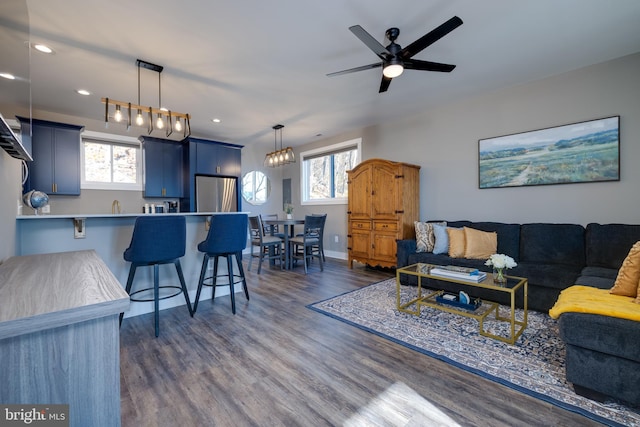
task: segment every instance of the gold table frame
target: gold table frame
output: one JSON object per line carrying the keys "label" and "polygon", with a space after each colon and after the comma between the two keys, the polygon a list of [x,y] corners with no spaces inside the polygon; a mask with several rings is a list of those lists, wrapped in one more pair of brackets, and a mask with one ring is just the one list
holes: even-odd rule
{"label": "gold table frame", "polygon": [[[413,315],[420,316],[422,306],[432,307],[440,310],[476,319],[479,323],[479,334],[485,336],[511,344],[514,344],[523,332],[527,325],[528,310],[527,306],[528,292],[528,279],[514,276],[506,276],[508,280],[517,281],[513,285],[509,284],[504,286],[494,284],[492,274],[488,272],[486,278],[481,282],[475,282],[452,278],[433,275],[430,274],[431,269],[439,266],[423,263],[417,263],[396,270],[396,306],[399,311]],[[499,310],[500,304],[486,300],[482,300],[483,306],[489,306],[477,314],[473,311],[463,309],[438,303],[435,298],[445,292],[441,290],[432,291],[430,288],[428,294],[423,295],[422,280],[424,278],[455,283],[472,287],[488,289],[493,291],[506,293],[510,294],[510,313],[508,317],[501,316]],[[416,276],[418,281],[417,288],[417,297],[403,304],[401,302],[401,289],[400,278],[401,274]],[[495,313],[495,320],[510,323],[510,333],[508,337],[493,334],[484,330],[484,321],[490,313]],[[515,318],[515,296],[518,291],[523,291],[523,317],[521,321]],[[407,308],[413,304],[417,305],[415,311]]]}

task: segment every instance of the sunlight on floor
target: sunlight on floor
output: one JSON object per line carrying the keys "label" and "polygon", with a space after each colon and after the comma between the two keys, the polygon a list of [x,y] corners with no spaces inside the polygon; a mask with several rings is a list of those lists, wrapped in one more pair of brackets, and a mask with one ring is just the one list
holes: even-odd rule
{"label": "sunlight on floor", "polygon": [[362,408],[342,425],[346,427],[375,426],[440,426],[447,427],[459,425],[427,400],[418,394],[404,383],[397,382],[375,398],[367,405]]}

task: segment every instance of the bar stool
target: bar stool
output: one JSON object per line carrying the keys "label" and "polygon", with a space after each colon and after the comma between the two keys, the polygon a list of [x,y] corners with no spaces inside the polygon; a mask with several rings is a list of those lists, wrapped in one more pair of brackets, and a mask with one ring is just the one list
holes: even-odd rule
{"label": "bar stool", "polygon": [[[235,305],[234,284],[242,283],[246,298],[249,300],[249,294],[242,264],[242,251],[246,248],[247,240],[248,219],[246,214],[219,214],[211,216],[210,228],[206,240],[198,244],[198,250],[204,253],[204,255],[194,307],[194,314],[197,309],[203,285],[212,287],[212,303],[215,297],[215,290],[217,286],[229,286],[232,309],[234,315],[236,312]],[[225,257],[227,261],[227,274],[218,276],[218,261],[220,257]],[[214,258],[213,276],[205,277],[211,257]],[[234,274],[232,260],[234,255],[238,269],[238,274]],[[217,278],[227,276],[228,283],[217,283]],[[207,279],[211,282],[206,283]]]}
{"label": "bar stool", "polygon": [[[154,301],[155,336],[159,337],[159,300],[171,298],[183,293],[189,312],[192,318],[194,313],[192,309],[179,258],[185,255],[186,223],[184,216],[140,216],[136,220],[130,245],[124,252],[124,259],[131,263],[125,291],[130,295],[130,300],[134,302],[145,302]],[[153,266],[153,287],[146,288],[131,292],[132,285],[136,271],[139,266]],[[169,285],[159,286],[159,265],[174,263],[181,286]],[[134,296],[151,290],[154,292],[153,298],[144,298]],[[160,297],[160,289],[170,289],[178,291]],[[121,325],[124,313],[120,313],[120,323]]]}

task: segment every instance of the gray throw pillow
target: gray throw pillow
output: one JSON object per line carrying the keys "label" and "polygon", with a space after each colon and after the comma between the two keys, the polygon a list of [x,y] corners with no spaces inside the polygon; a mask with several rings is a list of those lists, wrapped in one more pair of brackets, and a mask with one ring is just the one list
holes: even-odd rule
{"label": "gray throw pillow", "polygon": [[447,231],[447,227],[439,224],[435,224],[433,228],[434,229],[435,243],[433,250],[433,254],[447,254],[449,250],[449,240]]}

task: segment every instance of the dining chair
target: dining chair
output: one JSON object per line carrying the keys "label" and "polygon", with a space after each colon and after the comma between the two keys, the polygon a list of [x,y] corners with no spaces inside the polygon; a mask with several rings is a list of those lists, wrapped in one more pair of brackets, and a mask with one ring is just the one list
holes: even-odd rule
{"label": "dining chair", "polygon": [[[251,244],[251,250],[248,268],[250,272],[254,256],[259,258],[259,263],[257,273],[260,274],[262,262],[265,258],[269,260],[279,260],[281,269],[283,268],[283,262],[282,239],[265,233],[264,225],[260,216],[249,216],[249,225]],[[254,255],[254,248],[258,247],[258,253]]]}
{"label": "dining chair", "polygon": [[304,231],[301,236],[292,237],[289,241],[291,248],[291,255],[294,260],[299,259],[303,259],[306,275],[308,272],[308,265],[314,257],[319,259],[321,272],[323,269],[322,246],[321,238],[326,220],[326,214],[322,215],[305,215]]}
{"label": "dining chair", "polygon": [[[320,249],[319,247],[322,256],[322,260],[326,263],[326,258],[325,256],[323,244],[324,240],[324,223],[323,226],[321,230],[321,234],[319,236],[319,243]],[[320,217],[324,216],[326,221],[327,214],[321,214],[313,213],[310,215],[315,216],[320,216]],[[299,233],[295,236],[302,237],[304,233]]]}
{"label": "dining chair", "polygon": [[273,235],[280,238],[284,238],[284,234],[280,230],[278,224],[267,224],[266,222],[270,220],[278,220],[278,214],[260,214],[260,218],[262,222],[263,226],[263,231],[264,235]]}
{"label": "dining chair", "polygon": [[[249,301],[249,294],[242,264],[242,252],[247,246],[247,215],[240,213],[212,215],[207,237],[204,241],[198,244],[198,250],[204,254],[193,312],[196,312],[203,286],[212,286],[212,303],[215,298],[215,291],[217,286],[230,286],[230,291],[232,313],[236,314],[235,303],[235,294],[234,285],[241,282],[245,295]],[[227,264],[227,274],[218,276],[218,262],[220,257],[226,258]],[[205,277],[211,258],[214,260],[212,277]],[[232,257],[236,259],[237,275],[234,271]],[[226,276],[227,280],[218,284],[218,278]]]}

